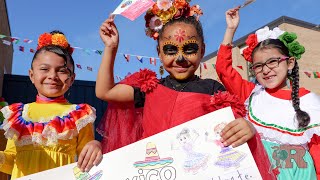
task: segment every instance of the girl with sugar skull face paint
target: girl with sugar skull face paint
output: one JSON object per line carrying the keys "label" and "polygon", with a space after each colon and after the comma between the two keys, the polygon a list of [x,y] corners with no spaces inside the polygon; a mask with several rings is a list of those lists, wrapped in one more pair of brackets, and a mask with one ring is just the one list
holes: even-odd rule
{"label": "girl with sugar skull face paint", "polygon": [[[222,143],[226,146],[231,145],[235,147],[248,141],[262,148],[253,147],[258,151],[263,148],[260,141],[251,124],[242,118],[245,113],[244,105],[239,103],[237,97],[225,91],[224,87],[216,81],[211,79],[201,79],[194,74],[200,63],[205,53],[205,47],[202,27],[199,18],[202,13],[198,5],[190,6],[189,1],[182,0],[178,1],[166,0],[160,0],[145,14],[146,26],[146,34],[157,41],[157,51],[164,68],[169,74],[166,78],[157,79],[155,72],[145,69],[131,75],[126,78],[118,84],[114,84],[113,68],[119,42],[119,35],[113,17],[108,18],[100,27],[100,36],[105,45],[105,48],[98,74],[96,86],[96,94],[98,98],[109,102],[107,112],[103,118],[98,128],[99,132],[105,137],[102,142],[104,152],[108,152],[134,142],[140,139],[145,138],[208,113],[227,106],[230,104],[233,109],[235,115],[238,119],[228,124],[221,133],[222,139]],[[263,169],[264,164],[261,164],[261,172],[267,174],[268,168]],[[257,156],[264,156],[263,152],[255,152]],[[226,104],[225,99],[231,100]]]}

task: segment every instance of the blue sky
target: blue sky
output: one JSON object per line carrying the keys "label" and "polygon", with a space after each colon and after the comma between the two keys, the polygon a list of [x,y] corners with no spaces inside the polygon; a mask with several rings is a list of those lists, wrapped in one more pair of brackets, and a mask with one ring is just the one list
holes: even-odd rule
{"label": "blue sky", "polygon": [[[33,55],[33,54],[27,51],[31,48],[36,48],[36,40],[40,34],[57,29],[65,33],[71,45],[88,49],[103,50],[103,44],[100,39],[98,32],[100,25],[116,7],[120,4],[122,0],[96,0],[86,1],[82,0],[76,1],[57,0],[53,1],[39,0],[6,0],[7,5],[12,36],[22,38],[27,38],[35,41],[29,44],[21,42],[14,46],[13,74],[23,75],[27,75]],[[234,39],[239,38],[256,29],[274,20],[283,15],[309,22],[315,24],[320,24],[320,15],[319,10],[320,4],[320,0],[255,0],[257,1],[241,10],[241,22]],[[135,57],[131,57],[128,63],[121,53],[153,57],[157,57],[156,48],[156,42],[144,34],[144,20],[143,15],[134,21],[131,21],[121,16],[117,16],[115,20],[120,34],[120,43],[115,65],[115,76],[123,77],[129,72],[134,72],[142,68],[149,68],[157,72],[159,68],[159,61],[156,66],[150,64],[147,58],[141,64]],[[243,3],[246,0],[192,0],[191,4],[199,4],[205,14],[200,19],[204,29],[206,48],[206,55],[217,50],[224,34],[225,26],[225,17],[224,12],[228,9]],[[80,50],[75,50],[73,56],[76,64],[80,64],[83,69],[76,69],[77,79],[95,81],[97,73],[101,60],[101,56],[92,52],[89,54]],[[27,52],[20,52],[17,46],[25,46]],[[93,68],[92,72],[86,69],[87,65]]]}

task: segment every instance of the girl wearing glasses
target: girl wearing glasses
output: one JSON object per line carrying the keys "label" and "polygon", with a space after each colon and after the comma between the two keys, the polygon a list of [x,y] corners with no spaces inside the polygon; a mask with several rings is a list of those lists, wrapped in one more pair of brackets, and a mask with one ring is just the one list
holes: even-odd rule
{"label": "girl wearing glasses", "polygon": [[[219,50],[216,66],[217,73],[227,90],[240,96],[241,100],[246,106],[248,111],[247,118],[255,127],[257,131],[261,136],[263,144],[272,163],[272,167],[275,172],[279,172],[278,179],[315,179],[320,178],[320,118],[320,97],[304,88],[299,88],[299,68],[297,60],[300,59],[305,50],[296,40],[297,36],[293,33],[284,32],[278,28],[271,30],[267,27],[259,30],[254,34],[249,35],[245,43],[249,46],[243,51],[244,58],[252,64],[251,69],[255,76],[259,84],[255,84],[242,79],[241,75],[232,67],[232,48],[231,44],[240,19],[238,10],[240,8],[231,9],[226,12],[226,18],[227,26],[224,38]],[[292,83],[288,86],[286,82],[288,77]]]}
{"label": "girl wearing glasses", "polygon": [[[104,152],[108,152],[163,131],[218,109],[231,105],[235,114],[238,119],[228,124],[222,133],[223,142],[225,146],[231,145],[235,147],[244,143],[250,139],[251,144],[258,144],[261,148],[256,148],[256,155],[263,155],[264,149],[251,124],[242,118],[242,111],[240,106],[243,105],[238,99],[226,92],[218,92],[225,91],[224,87],[216,81],[211,79],[201,79],[194,74],[200,63],[205,51],[205,47],[203,33],[201,23],[197,20],[202,13],[198,5],[190,7],[188,1],[175,1],[171,4],[163,3],[159,0],[147,13],[145,17],[146,21],[146,29],[147,35],[157,40],[157,51],[164,68],[170,75],[158,80],[154,72],[145,69],[131,75],[118,84],[114,83],[113,67],[118,46],[119,40],[119,36],[113,19],[109,18],[102,25],[100,29],[100,36],[105,45],[105,48],[97,78],[96,91],[97,97],[101,99],[109,102],[107,112],[105,117],[100,124],[99,130],[105,137],[102,142]],[[262,163],[258,165],[267,178],[271,176],[268,172],[268,166]],[[238,131],[232,131],[232,129],[238,129]]]}

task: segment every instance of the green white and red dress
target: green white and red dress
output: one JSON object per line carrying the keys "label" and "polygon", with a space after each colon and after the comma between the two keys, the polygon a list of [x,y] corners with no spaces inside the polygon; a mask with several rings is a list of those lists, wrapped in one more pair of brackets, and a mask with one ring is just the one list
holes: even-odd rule
{"label": "green white and red dress", "polygon": [[248,110],[247,119],[254,124],[257,131],[260,135],[264,146],[267,152],[273,168],[279,170],[278,179],[315,179],[320,178],[320,96],[303,88],[299,88],[300,108],[305,111],[310,115],[311,121],[307,127],[299,129],[295,117],[295,112],[292,106],[291,95],[291,90],[280,90],[274,91],[255,84],[242,79],[241,75],[232,67],[232,47],[221,45],[219,50],[216,68],[218,75],[227,90],[240,96],[241,101],[244,102]]}

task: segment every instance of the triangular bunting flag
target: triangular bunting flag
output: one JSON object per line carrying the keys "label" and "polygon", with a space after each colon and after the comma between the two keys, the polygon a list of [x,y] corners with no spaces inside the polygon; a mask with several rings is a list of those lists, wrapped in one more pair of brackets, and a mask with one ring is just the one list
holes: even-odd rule
{"label": "triangular bunting flag", "polygon": [[320,72],[313,72],[314,76],[314,78],[320,78]]}
{"label": "triangular bunting flag", "polygon": [[124,54],[124,56],[127,62],[129,62],[130,59],[130,55],[128,54]]}
{"label": "triangular bunting flag", "polygon": [[236,67],[240,68],[239,69],[243,70],[243,67],[240,65]]}
{"label": "triangular bunting flag", "polygon": [[207,69],[206,63],[202,63],[205,70],[206,69]]}
{"label": "triangular bunting flag", "polygon": [[19,46],[19,51],[25,52],[24,51],[24,47],[23,46]]}
{"label": "triangular bunting flag", "polygon": [[99,50],[98,50],[93,51],[97,54],[101,55],[103,51]]}
{"label": "triangular bunting flag", "polygon": [[87,66],[87,70],[92,71],[93,70],[92,67]]}
{"label": "triangular bunting flag", "polygon": [[152,57],[150,57],[150,64],[152,64],[156,66],[156,58]]}
{"label": "triangular bunting flag", "polygon": [[11,44],[11,42],[7,40],[2,40],[3,44],[10,46]]}
{"label": "triangular bunting flag", "polygon": [[3,39],[1,38],[7,37],[7,36],[0,34],[0,38]]}
{"label": "triangular bunting flag", "polygon": [[216,68],[215,64],[212,64],[213,68],[216,69]]}
{"label": "triangular bunting flag", "polygon": [[80,64],[76,64],[76,67],[80,69],[82,69],[81,65]]}
{"label": "triangular bunting flag", "polygon": [[92,52],[88,49],[83,49],[83,51],[87,53],[89,56],[91,53]]}
{"label": "triangular bunting flag", "polygon": [[31,43],[32,41],[33,40],[25,39],[22,41],[26,43]]}
{"label": "triangular bunting flag", "polygon": [[36,52],[35,51],[35,50],[31,48],[30,51],[32,53]]}
{"label": "triangular bunting flag", "polygon": [[143,62],[143,57],[141,56],[136,56],[139,62],[140,61],[142,64]]}
{"label": "triangular bunting flag", "polygon": [[11,38],[11,42],[14,42],[12,43],[18,44],[20,40],[18,39],[20,38],[12,37]]}
{"label": "triangular bunting flag", "polygon": [[311,77],[311,73],[307,72],[303,72],[310,78]]}

